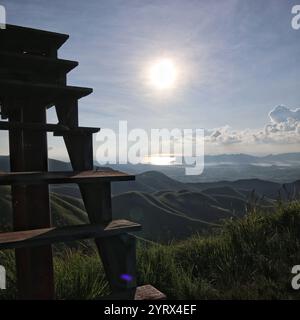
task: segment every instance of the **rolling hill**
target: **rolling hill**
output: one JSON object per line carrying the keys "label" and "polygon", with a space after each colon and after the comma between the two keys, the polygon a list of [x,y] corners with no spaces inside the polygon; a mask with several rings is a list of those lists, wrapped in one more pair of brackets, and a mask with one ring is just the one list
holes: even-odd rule
{"label": "rolling hill", "polygon": [[[113,214],[115,218],[127,218],[142,224],[143,228],[139,235],[144,238],[155,241],[166,242],[176,239],[184,239],[195,233],[206,232],[207,228],[219,225],[221,220],[232,217],[242,217],[253,204],[269,210],[273,208],[274,202],[280,193],[281,199],[285,200],[290,198],[299,199],[300,189],[300,181],[284,184],[256,179],[247,179],[232,181],[204,182],[200,183],[184,183],[173,179],[158,171],[150,171],[136,175],[136,181],[122,182],[116,182],[112,184],[113,200]],[[50,186],[51,194],[52,217],[54,225],[65,225],[86,223],[88,221],[78,187],[71,185],[54,185]],[[0,208],[1,212],[0,223],[2,229],[7,229],[11,224],[10,188],[6,187],[0,187]],[[51,170],[70,170],[70,164],[52,159],[49,164]],[[0,157],[0,168],[7,169],[8,158]]]}
{"label": "rolling hill", "polygon": [[[79,224],[83,224],[88,222],[88,218],[81,200],[68,196],[51,193],[50,197],[52,218],[53,225],[57,226],[72,225]],[[11,228],[12,222],[12,213],[11,200],[10,187],[4,186],[0,186],[0,230],[6,230]]]}

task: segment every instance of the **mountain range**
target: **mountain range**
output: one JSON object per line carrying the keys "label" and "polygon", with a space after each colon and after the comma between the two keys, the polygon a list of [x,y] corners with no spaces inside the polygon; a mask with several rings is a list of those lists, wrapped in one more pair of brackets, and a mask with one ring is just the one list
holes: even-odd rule
{"label": "mountain range", "polygon": [[[143,224],[143,230],[137,235],[152,241],[166,242],[176,239],[184,239],[195,233],[206,232],[207,228],[218,227],[223,219],[243,216],[251,207],[256,206],[261,208],[266,212],[272,211],[277,198],[284,200],[292,198],[300,198],[300,180],[284,184],[258,179],[242,179],[234,181],[227,181],[187,183],[173,179],[159,171],[148,171],[136,175],[136,181],[120,182],[112,182],[113,204],[113,214],[115,218],[126,218]],[[84,223],[88,221],[81,198],[78,187],[71,185],[54,185],[50,186],[51,194],[52,221],[57,225],[64,225]],[[11,225],[10,187],[0,187],[0,208],[1,212],[0,223],[2,227]],[[50,159],[49,165],[51,170],[70,170],[70,163]],[[9,169],[7,158],[0,157],[0,170]]]}
{"label": "mountain range", "polygon": [[296,179],[300,179],[300,153],[286,153],[284,154],[279,154],[263,156],[256,156],[244,154],[236,154],[206,155],[204,158],[204,169],[202,175],[185,175],[185,165],[178,165],[162,166],[147,164],[143,164],[133,165],[129,164],[123,165],[112,165],[113,168],[119,170],[134,174],[137,174],[153,170],[161,172],[170,177],[176,180],[184,182],[211,182],[223,180],[227,180],[232,181],[242,179],[258,179],[272,181],[280,183],[292,182]]}

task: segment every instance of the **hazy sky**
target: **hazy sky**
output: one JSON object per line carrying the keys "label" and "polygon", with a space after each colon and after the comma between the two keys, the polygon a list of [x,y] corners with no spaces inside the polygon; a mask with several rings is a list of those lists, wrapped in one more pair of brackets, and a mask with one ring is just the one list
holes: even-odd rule
{"label": "hazy sky", "polygon": [[[80,121],[82,125],[116,128],[119,120],[128,120],[129,127],[150,128],[205,128],[207,132],[207,153],[246,152],[250,153],[298,151],[300,139],[299,113],[288,110],[299,108],[300,32],[291,28],[292,8],[298,1],[280,0],[215,0],[211,1],[191,0],[159,0],[155,1],[119,0],[60,1],[32,0],[0,0],[0,4],[6,6],[8,23],[70,34],[70,38],[60,51],[60,57],[80,61],[79,67],[69,74],[69,84],[94,87],[94,93],[89,97],[82,99],[80,105]],[[175,87],[163,93],[148,85],[145,80],[148,64],[161,57],[166,57],[173,60],[178,69],[179,79]],[[50,140],[50,156],[60,156],[60,145]],[[287,114],[287,118],[275,117],[276,113]],[[288,109],[276,108],[282,104]],[[4,149],[4,139],[2,134],[1,143]],[[273,109],[273,119],[268,115]],[[54,119],[51,113],[48,119]]]}

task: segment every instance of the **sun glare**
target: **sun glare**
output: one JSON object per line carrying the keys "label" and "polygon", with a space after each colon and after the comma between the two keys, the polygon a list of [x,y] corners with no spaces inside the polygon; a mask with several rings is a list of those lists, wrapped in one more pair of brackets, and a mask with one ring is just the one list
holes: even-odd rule
{"label": "sun glare", "polygon": [[173,61],[171,59],[163,58],[165,59],[160,59],[151,65],[149,73],[149,76],[151,85],[160,90],[163,90],[172,88],[175,86],[177,78],[177,68]]}
{"label": "sun glare", "polygon": [[149,157],[145,157],[144,162],[152,165],[165,166],[171,165],[175,163],[176,159],[175,157],[167,156],[163,156],[159,155],[153,156],[153,155]]}

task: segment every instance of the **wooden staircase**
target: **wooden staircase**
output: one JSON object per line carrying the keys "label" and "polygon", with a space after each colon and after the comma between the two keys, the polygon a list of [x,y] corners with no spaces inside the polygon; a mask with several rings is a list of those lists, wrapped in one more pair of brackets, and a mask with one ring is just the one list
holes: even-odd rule
{"label": "wooden staircase", "polygon": [[[113,220],[111,205],[111,182],[133,180],[134,176],[112,170],[94,170],[93,159],[93,133],[99,132],[99,128],[80,127],[78,119],[78,100],[92,93],[92,89],[67,85],[67,73],[77,66],[78,62],[57,59],[57,51],[69,37],[67,35],[8,25],[6,29],[0,31],[0,96],[1,116],[4,121],[0,121],[0,130],[8,130],[9,136],[10,164],[12,172],[0,173],[0,185],[11,185],[14,232],[0,233],[0,249],[15,249],[19,298],[24,299],[53,299],[55,295],[54,290],[52,248],[52,243],[94,238],[112,291],[112,297],[122,299],[161,299],[165,296],[149,285],[137,288],[136,279],[136,245],[135,237],[128,233],[140,229],[141,225],[125,220]],[[59,228],[51,228],[51,217],[49,199],[49,184],[59,184],[62,183],[75,183],[79,185],[84,205],[90,221],[89,225],[70,226]],[[47,131],[63,137],[74,172],[48,172],[48,160]],[[54,106],[58,119],[58,124],[46,124],[46,109]],[[123,275],[129,275],[130,281],[124,279]]]}

